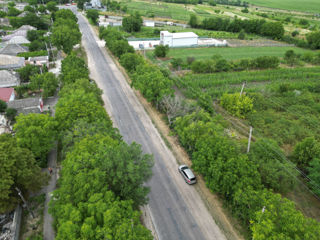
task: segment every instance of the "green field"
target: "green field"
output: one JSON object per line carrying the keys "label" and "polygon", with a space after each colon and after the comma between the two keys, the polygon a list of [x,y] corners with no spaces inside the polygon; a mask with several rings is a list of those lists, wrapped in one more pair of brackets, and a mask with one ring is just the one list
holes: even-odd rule
{"label": "green field", "polygon": [[185,59],[188,57],[194,57],[197,59],[208,59],[217,54],[228,60],[234,60],[246,58],[253,58],[261,56],[272,56],[283,57],[286,51],[293,49],[295,53],[302,54],[307,52],[311,52],[313,51],[294,47],[240,47],[236,48],[224,47],[222,48],[214,47],[209,48],[176,48],[170,49],[168,56],[172,58],[180,58]]}
{"label": "green field", "polygon": [[273,8],[277,8],[287,10],[292,10],[310,12],[316,12],[320,13],[320,1],[318,0],[246,0],[251,4],[253,4],[259,6],[263,6]]}

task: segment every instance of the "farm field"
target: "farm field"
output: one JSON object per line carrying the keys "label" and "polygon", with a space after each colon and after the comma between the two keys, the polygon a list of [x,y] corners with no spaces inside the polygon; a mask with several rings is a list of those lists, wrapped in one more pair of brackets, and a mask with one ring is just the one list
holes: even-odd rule
{"label": "farm field", "polygon": [[280,145],[292,146],[307,136],[317,136],[320,132],[318,127],[320,106],[318,103],[320,99],[318,92],[320,75],[320,67],[314,67],[312,68],[280,69],[260,71],[237,72],[208,74],[189,74],[181,78],[178,83],[186,97],[196,99],[199,93],[204,92],[210,95],[213,99],[218,100],[225,92],[232,93],[240,92],[242,83],[246,82],[245,92],[252,95],[255,100],[254,105],[255,111],[248,118],[251,125],[258,128],[264,137],[270,137],[277,141]]}
{"label": "farm field", "polygon": [[252,4],[259,6],[263,6],[273,8],[278,8],[288,10],[302,11],[311,12],[320,12],[320,5],[318,0],[268,0],[248,0],[249,3]]}
{"label": "farm field", "polygon": [[169,50],[168,56],[172,58],[180,58],[185,59],[188,57],[195,57],[195,59],[210,59],[214,55],[220,55],[224,58],[228,60],[234,60],[248,58],[254,58],[262,56],[270,56],[283,57],[286,51],[290,50],[294,50],[298,54],[302,54],[308,52],[312,52],[312,51],[304,49],[293,47],[239,47],[235,48],[225,47],[213,47],[209,48],[173,48]]}

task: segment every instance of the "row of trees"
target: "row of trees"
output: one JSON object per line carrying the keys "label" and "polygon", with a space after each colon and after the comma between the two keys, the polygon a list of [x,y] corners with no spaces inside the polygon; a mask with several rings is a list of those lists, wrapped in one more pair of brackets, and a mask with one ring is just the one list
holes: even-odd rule
{"label": "row of trees", "polygon": [[81,39],[81,34],[77,23],[77,19],[75,15],[73,14],[71,10],[64,9],[60,9],[60,10],[54,13],[53,15],[54,23],[51,36],[53,44],[60,50],[61,49],[66,53],[70,53],[72,50],[74,45],[80,43]]}
{"label": "row of trees", "polygon": [[[63,87],[59,94],[60,98],[56,106],[56,120],[59,127],[63,158],[61,176],[59,183],[59,189],[55,190],[49,210],[54,217],[57,230],[56,239],[77,239],[81,238],[92,239],[152,239],[150,232],[140,222],[140,212],[135,209],[146,202],[149,189],[142,184],[152,175],[151,169],[153,161],[151,156],[143,154],[140,146],[134,143],[129,145],[123,142],[117,130],[112,127],[112,123],[105,110],[101,98],[102,91],[94,84],[89,81],[87,68],[83,60],[71,53],[62,63],[62,77]],[[74,76],[70,75],[69,69],[74,69]]]}
{"label": "row of trees", "polygon": [[222,195],[234,214],[246,225],[250,228],[254,239],[291,239],[295,238],[304,239],[317,239],[320,232],[320,224],[314,220],[304,217],[302,213],[296,210],[294,203],[276,194],[272,191],[283,192],[289,191],[295,185],[291,174],[294,174],[294,169],[278,158],[277,154],[283,154],[275,142],[268,140],[259,140],[253,143],[249,154],[243,154],[242,146],[224,135],[223,127],[219,118],[213,118],[207,113],[201,111],[177,118],[174,124],[174,129],[178,136],[181,143],[192,157],[193,168],[204,176],[207,186],[213,191]]}
{"label": "row of trees", "polygon": [[248,20],[243,20],[236,18],[232,20],[219,17],[206,18],[200,23],[196,15],[191,15],[190,18],[189,23],[191,27],[200,28],[211,30],[221,31],[234,32],[239,32],[243,30],[247,33],[252,33],[273,38],[274,39],[281,39],[284,34],[284,29],[283,25],[279,22],[267,22],[263,19],[257,20],[258,19]]}

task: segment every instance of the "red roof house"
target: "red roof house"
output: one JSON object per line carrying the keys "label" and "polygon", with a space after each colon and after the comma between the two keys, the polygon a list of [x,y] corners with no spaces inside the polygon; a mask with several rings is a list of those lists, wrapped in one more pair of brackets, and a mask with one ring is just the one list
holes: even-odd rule
{"label": "red roof house", "polygon": [[9,101],[13,101],[15,99],[15,95],[14,88],[0,88],[0,99],[6,102],[7,104]]}

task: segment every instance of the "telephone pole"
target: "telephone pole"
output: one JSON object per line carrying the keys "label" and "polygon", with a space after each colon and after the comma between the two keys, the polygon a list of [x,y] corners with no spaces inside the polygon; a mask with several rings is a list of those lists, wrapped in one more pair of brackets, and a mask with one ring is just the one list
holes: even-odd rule
{"label": "telephone pole", "polygon": [[18,187],[15,187],[15,188],[18,193],[18,195],[19,195],[23,202],[26,206],[28,210],[31,214],[33,218],[35,218],[34,214],[30,208],[29,207],[20,190]]}
{"label": "telephone pole", "polygon": [[252,130],[253,130],[252,126],[250,126],[249,139],[248,140],[247,153],[249,153],[250,149],[251,140],[252,134]]}
{"label": "telephone pole", "polygon": [[240,96],[241,97],[246,83],[244,81],[241,89]]}

